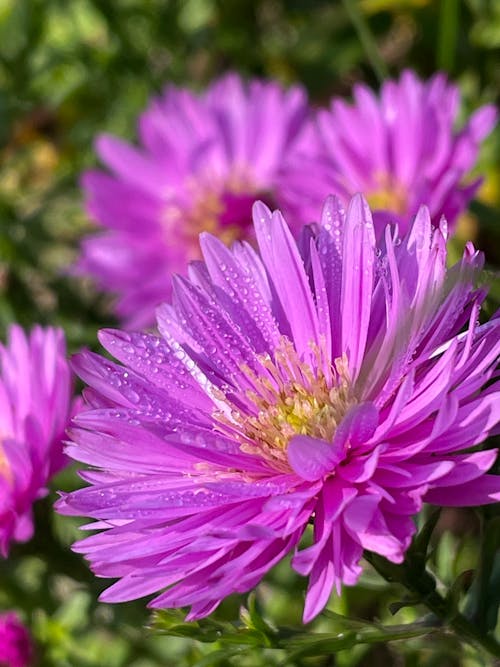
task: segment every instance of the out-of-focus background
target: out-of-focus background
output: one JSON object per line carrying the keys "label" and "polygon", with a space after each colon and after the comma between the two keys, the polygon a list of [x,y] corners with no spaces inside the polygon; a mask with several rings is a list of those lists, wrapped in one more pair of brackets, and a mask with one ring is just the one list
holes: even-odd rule
{"label": "out-of-focus background", "polygon": [[[215,76],[229,69],[248,75],[274,77],[286,83],[303,82],[316,105],[326,103],[333,94],[349,96],[353,82],[364,81],[377,89],[380,73],[395,76],[408,66],[424,77],[442,69],[461,86],[464,117],[482,103],[500,101],[500,3],[496,0],[363,0],[350,2],[315,0],[0,0],[0,334],[14,320],[28,326],[35,322],[58,324],[65,329],[72,352],[82,345],[95,346],[97,327],[113,324],[107,296],[97,294],[89,282],[71,276],[67,269],[76,255],[79,238],[93,227],[83,212],[78,180],[83,169],[95,164],[92,142],[96,134],[106,130],[133,141],[137,116],[149,98],[170,81],[200,89]],[[111,606],[96,603],[97,592],[104,587],[67,548],[78,534],[70,521],[52,516],[48,500],[38,507],[40,528],[33,543],[15,549],[9,562],[0,562],[0,609],[17,606],[29,619],[39,645],[39,665],[60,667],[127,667],[237,665],[254,667],[283,664],[280,652],[251,651],[231,658],[212,654],[216,647],[181,639],[149,637],[144,628],[150,618],[143,602]],[[361,647],[324,659],[300,659],[288,665],[471,667],[488,663],[449,637]],[[457,245],[470,237],[485,250],[490,271],[500,265],[500,133],[497,129],[484,144],[477,171],[486,177],[477,199],[460,222]],[[479,520],[475,514],[445,512],[438,527],[439,543],[432,564],[446,585],[478,563],[475,540]],[[293,575],[284,563],[260,587],[257,600],[277,624],[299,625],[306,583]],[[330,604],[332,609],[355,616],[391,621],[388,605],[396,593],[368,571],[360,585]],[[242,599],[230,599],[218,613],[220,618],[235,618]],[[402,623],[415,619],[420,612],[410,607],[401,609],[392,622]],[[314,629],[328,629],[329,620],[319,620]],[[71,477],[57,481],[61,486],[74,484]],[[42,549],[52,554],[49,561],[38,556]],[[379,58],[369,53],[373,38]],[[498,298],[498,287],[493,287],[492,305]]]}

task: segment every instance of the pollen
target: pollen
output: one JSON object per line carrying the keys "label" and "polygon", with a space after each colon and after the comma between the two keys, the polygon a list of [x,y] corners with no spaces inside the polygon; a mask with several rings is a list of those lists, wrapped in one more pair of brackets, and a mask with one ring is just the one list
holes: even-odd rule
{"label": "pollen", "polygon": [[259,192],[245,168],[235,169],[221,182],[207,182],[201,177],[196,178],[192,177],[185,183],[191,205],[186,207],[185,203],[170,203],[163,211],[162,220],[169,244],[174,239],[188,250],[187,261],[201,258],[198,241],[200,233],[207,232],[215,235],[227,245],[246,237],[251,223],[251,205],[242,207],[248,209],[243,220],[239,216],[234,217],[228,209],[227,199],[230,198],[233,208],[239,209],[238,199],[252,201],[258,197]]}
{"label": "pollen", "polygon": [[8,460],[4,452],[2,445],[0,440],[0,477],[2,477],[8,481],[11,481],[12,477],[12,474]]}
{"label": "pollen", "polygon": [[257,355],[260,368],[258,373],[246,366],[241,367],[252,388],[244,392],[248,408],[245,412],[240,408],[232,410],[230,419],[219,414],[218,419],[222,419],[227,425],[239,432],[242,452],[254,453],[257,448],[265,458],[277,462],[287,462],[286,449],[291,438],[300,434],[331,442],[338,425],[349,408],[356,403],[352,390],[345,357],[337,359],[332,363],[328,361],[326,352],[314,345],[310,346],[313,353],[314,363],[302,360],[289,339],[283,337],[273,355]]}
{"label": "pollen", "polygon": [[404,188],[391,177],[384,174],[379,174],[375,179],[375,184],[373,189],[367,191],[366,197],[369,205],[372,210],[387,210],[392,211],[402,216],[407,209],[407,194]]}

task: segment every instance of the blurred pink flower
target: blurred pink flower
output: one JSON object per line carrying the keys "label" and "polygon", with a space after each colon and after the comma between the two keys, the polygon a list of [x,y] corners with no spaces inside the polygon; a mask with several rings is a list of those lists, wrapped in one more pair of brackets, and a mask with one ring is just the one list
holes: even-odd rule
{"label": "blurred pink flower", "polygon": [[[274,564],[293,551],[292,567],[310,578],[303,617],[307,622],[323,609],[333,589],[358,581],[364,548],[401,563],[415,531],[414,517],[425,502],[447,505],[476,505],[500,500],[500,477],[488,473],[498,453],[494,449],[476,450],[499,421],[500,383],[495,373],[500,347],[500,317],[478,326],[478,314],[487,290],[474,287],[484,259],[470,244],[458,264],[447,269],[446,224],[432,228],[428,210],[422,207],[404,239],[393,236],[390,226],[378,245],[370,211],[362,196],[354,197],[345,215],[338,199],[327,200],[320,226],[305,230],[298,246],[279,212],[272,213],[261,202],[255,205],[254,221],[260,256],[247,244],[235,244],[231,250],[210,234],[200,237],[205,262],[192,265],[188,278],[174,278],[173,303],[159,308],[160,337],[116,331],[101,331],[100,341],[124,366],[87,351],[74,360],[75,369],[91,388],[87,394],[92,409],[78,415],[67,454],[93,467],[81,475],[91,486],[63,496],[58,506],[62,513],[92,517],[98,521],[86,527],[101,531],[75,545],[99,576],[119,578],[102,596],[103,601],[118,602],[156,593],[152,607],[191,607],[190,620],[209,614],[227,594],[251,590]],[[299,542],[310,524],[314,526],[311,547],[299,550]]]}
{"label": "blurred pink flower", "polygon": [[492,105],[483,106],[473,113],[460,131],[456,130],[460,98],[458,87],[448,82],[443,74],[437,74],[424,83],[412,71],[404,71],[399,81],[388,80],[383,83],[379,99],[365,84],[354,85],[352,105],[339,98],[333,99],[329,110],[318,110],[316,118],[291,155],[281,177],[280,187],[281,203],[291,219],[304,224],[318,219],[324,198],[330,194],[337,194],[345,204],[354,193],[363,192],[373,212],[376,225],[381,230],[387,222],[398,222],[400,233],[405,233],[421,204],[429,206],[432,223],[437,226],[443,214],[451,228],[476,191],[481,179],[470,179],[469,174],[476,162],[481,143],[496,123],[497,113]]}
{"label": "blurred pink flower", "polygon": [[13,611],[5,613],[0,613],[0,666],[5,667],[31,667],[33,658],[33,647],[31,638],[28,630]]}
{"label": "blurred pink flower", "polygon": [[66,352],[64,335],[61,330],[49,327],[44,329],[36,325],[28,337],[18,325],[12,325],[9,329],[7,346],[0,345],[0,554],[7,556],[11,541],[24,542],[31,538],[33,531],[32,505],[47,493],[46,484],[53,475],[62,468],[66,460],[62,450],[62,441],[71,411],[76,409],[77,402],[72,407],[72,374],[65,356]]}
{"label": "blurred pink flower", "polygon": [[295,86],[286,91],[276,82],[255,80],[245,83],[235,74],[228,74],[213,83],[204,94],[198,95],[185,89],[168,86],[162,96],[153,100],[149,107],[140,117],[138,127],[140,146],[134,147],[115,137],[103,135],[98,138],[95,149],[108,171],[92,170],[84,174],[82,181],[89,214],[104,230],[84,240],[77,272],[92,276],[100,287],[117,295],[116,313],[128,327],[141,327],[153,324],[156,305],[170,298],[172,273],[184,273],[188,262],[201,257],[197,235],[203,231],[210,231],[226,242],[247,238],[252,234],[251,207],[256,198],[274,202],[278,172],[299,136],[308,112],[307,99],[302,88]]}

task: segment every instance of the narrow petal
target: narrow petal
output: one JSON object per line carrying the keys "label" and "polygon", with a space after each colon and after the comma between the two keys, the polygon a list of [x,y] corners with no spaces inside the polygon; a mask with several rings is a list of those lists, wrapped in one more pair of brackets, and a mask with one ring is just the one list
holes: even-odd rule
{"label": "narrow petal", "polygon": [[348,356],[351,378],[355,381],[362,364],[366,344],[368,327],[370,319],[374,274],[375,250],[375,237],[372,218],[367,203],[361,195],[356,195],[351,201],[347,212],[344,239],[341,309],[342,315],[342,335],[343,347]]}
{"label": "narrow petal", "polygon": [[288,460],[295,473],[305,480],[310,481],[315,481],[320,479],[329,472],[333,471],[335,466],[341,459],[343,454],[342,449],[336,448],[334,444],[330,444],[324,441],[307,436],[297,435],[292,438],[288,445],[287,452]]}
{"label": "narrow petal", "polygon": [[319,325],[316,310],[308,280],[301,257],[298,252],[296,244],[284,220],[279,212],[271,213],[263,204],[258,202],[254,206],[254,221],[256,234],[263,261],[274,286],[281,305],[288,319],[294,343],[298,353],[309,359],[311,354],[310,346],[311,342],[319,346]]}

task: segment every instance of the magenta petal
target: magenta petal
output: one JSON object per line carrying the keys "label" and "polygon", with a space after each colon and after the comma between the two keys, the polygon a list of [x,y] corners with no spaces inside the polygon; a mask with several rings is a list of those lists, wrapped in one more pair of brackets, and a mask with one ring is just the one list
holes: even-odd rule
{"label": "magenta petal", "polygon": [[351,445],[360,445],[366,442],[370,439],[378,425],[378,412],[373,403],[364,403],[351,408],[337,428],[334,438],[334,445],[338,448],[342,447],[349,441]]}
{"label": "magenta petal", "polygon": [[36,663],[34,645],[28,629],[21,621],[17,614],[11,610],[4,612],[0,612],[0,658],[1,664],[7,667],[28,667]]}
{"label": "magenta petal", "polygon": [[449,461],[455,465],[449,472],[439,479],[439,486],[444,487],[460,485],[480,477],[491,468],[497,458],[498,454],[498,450],[486,450],[469,454],[456,456]]}
{"label": "magenta petal", "polygon": [[356,195],[351,201],[346,217],[344,240],[342,289],[341,311],[342,315],[342,340],[349,362],[349,366],[353,380],[358,376],[365,350],[370,314],[374,274],[375,252],[375,237],[372,218],[367,202],[361,195]]}
{"label": "magenta petal", "polygon": [[161,195],[162,182],[160,169],[138,150],[131,147],[123,141],[109,135],[101,135],[96,142],[96,149],[102,160],[106,163],[118,174],[126,181],[136,181],[139,186],[152,195]]}
{"label": "magenta petal", "polygon": [[473,113],[469,121],[469,130],[475,142],[480,142],[492,131],[498,118],[498,109],[493,105],[485,105]]}
{"label": "magenta petal", "polygon": [[302,356],[309,356],[311,343],[319,344],[319,322],[311,290],[302,259],[289,229],[279,211],[272,213],[260,202],[255,202],[253,209],[253,215],[257,239],[262,258],[276,291],[281,306],[286,314],[294,343],[298,353]]}
{"label": "magenta petal", "polygon": [[333,472],[335,465],[340,461],[343,456],[342,450],[337,448],[333,445],[321,440],[307,436],[297,435],[290,440],[287,451],[288,461],[295,473],[305,480],[310,481],[315,481],[320,479],[329,472]]}
{"label": "magenta petal", "polygon": [[346,465],[338,467],[338,474],[351,483],[358,483],[365,482],[373,476],[377,468],[381,454],[384,449],[384,445],[379,445],[371,452],[365,456],[360,456]]}
{"label": "magenta petal", "polygon": [[310,581],[306,595],[303,617],[303,622],[307,623],[314,619],[324,608],[327,603],[331,593],[335,579],[334,564],[331,555],[327,552],[332,550],[328,544],[315,564],[310,576]]}
{"label": "magenta petal", "polygon": [[32,538],[34,529],[32,508],[35,502],[46,495],[49,479],[69,462],[63,452],[63,442],[69,422],[81,406],[79,401],[72,402],[72,375],[67,361],[64,336],[60,329],[35,327],[27,334],[20,326],[13,324],[8,329],[8,342],[0,345],[0,551],[6,558],[12,542],[25,542]]}
{"label": "magenta petal", "polygon": [[489,504],[500,501],[500,476],[496,475],[483,475],[482,477],[456,486],[439,487],[429,490],[424,497],[425,501],[433,504],[446,506],[465,507],[485,504]]}

